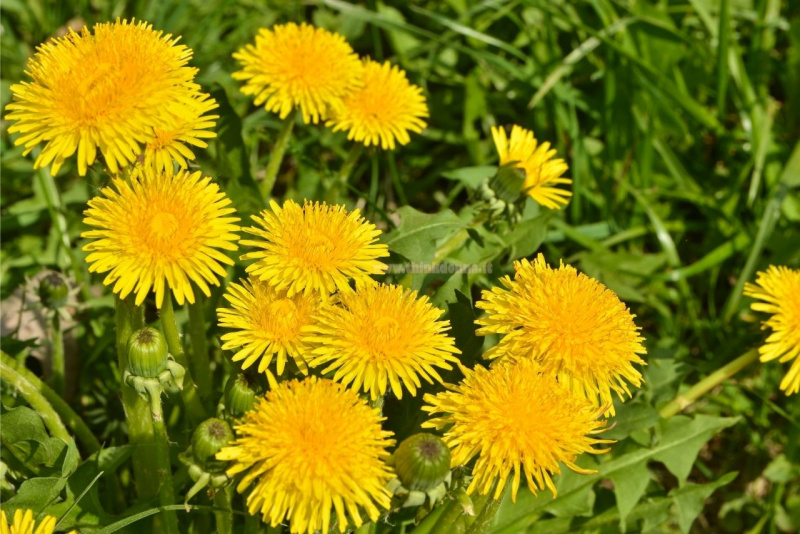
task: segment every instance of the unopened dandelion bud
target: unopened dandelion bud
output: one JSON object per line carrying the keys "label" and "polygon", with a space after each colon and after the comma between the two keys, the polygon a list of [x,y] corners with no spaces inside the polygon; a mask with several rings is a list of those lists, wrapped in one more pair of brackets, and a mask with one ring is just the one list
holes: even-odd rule
{"label": "unopened dandelion bud", "polygon": [[52,272],[41,280],[39,287],[38,294],[41,301],[44,306],[51,309],[56,309],[62,307],[66,304],[69,294],[69,288],[63,275],[56,272]]}
{"label": "unopened dandelion bud", "polygon": [[409,437],[400,444],[394,454],[394,468],[404,487],[413,491],[427,491],[442,483],[450,472],[451,454],[443,440],[434,435],[426,433],[419,433]]}
{"label": "unopened dandelion bud", "polygon": [[168,351],[165,338],[158,330],[147,327],[134,332],[128,340],[128,369],[131,374],[137,377],[154,378],[167,369]]}
{"label": "unopened dandelion bud", "polygon": [[508,204],[513,204],[524,198],[524,188],[526,175],[524,170],[516,166],[516,162],[511,162],[500,166],[496,174],[489,179],[488,185],[498,199]]}
{"label": "unopened dandelion bud", "polygon": [[234,438],[230,425],[222,419],[212,418],[205,421],[199,425],[193,434],[191,444],[193,457],[196,464],[202,467],[208,472],[221,472],[224,468],[224,462],[217,461],[215,458],[216,454],[225,446],[229,444]]}
{"label": "unopened dandelion bud", "polygon": [[253,407],[259,389],[254,379],[243,373],[230,376],[226,384],[224,396],[225,402],[225,407],[230,415],[234,417],[238,417],[242,415]]}

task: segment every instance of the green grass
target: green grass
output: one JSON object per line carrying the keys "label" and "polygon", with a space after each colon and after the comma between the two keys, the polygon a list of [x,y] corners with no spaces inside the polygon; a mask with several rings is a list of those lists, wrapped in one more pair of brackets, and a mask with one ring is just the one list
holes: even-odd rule
{"label": "green grass", "polygon": [[[489,127],[519,123],[553,145],[569,164],[574,196],[567,208],[551,217],[539,248],[549,258],[563,258],[617,292],[636,314],[649,348],[648,385],[638,398],[659,409],[675,395],[765,339],[742,286],[770,264],[800,267],[800,3],[772,0],[611,1],[553,2],[543,0],[350,3],[330,0],[309,3],[210,0],[145,2],[4,0],[2,8],[2,107],[10,101],[9,85],[23,79],[25,61],[39,43],[64,29],[125,16],[147,20],[193,47],[199,82],[220,102],[219,136],[198,160],[201,167],[217,179],[245,217],[261,208],[254,185],[263,175],[280,122],[262,109],[255,109],[229,76],[236,66],[230,55],[261,27],[288,20],[306,20],[344,34],[358,52],[399,64],[427,94],[431,117],[426,131],[395,152],[370,152],[357,163],[344,201],[364,207],[365,215],[389,232],[398,224],[397,211],[406,204],[426,213],[461,210],[470,202],[469,168],[496,164]],[[43,268],[63,270],[85,281],[78,323],[69,331],[80,359],[80,388],[72,400],[103,443],[125,443],[115,375],[112,301],[86,269],[80,252],[82,210],[106,179],[98,170],[78,179],[73,160],[56,178],[62,204],[13,142],[3,122],[0,295],[5,299]],[[734,470],[739,476],[709,496],[693,528],[698,532],[774,532],[800,529],[800,403],[777,390],[787,365],[753,364],[690,408],[692,412],[740,419],[703,446],[688,479],[695,484],[714,482]],[[350,147],[344,136],[320,127],[297,127],[275,189],[280,197],[323,199]],[[414,276],[410,283],[436,297],[443,308],[454,302],[456,288],[473,298],[510,270],[514,249],[485,246],[447,257],[495,262],[494,273],[461,280]],[[546,508],[531,508],[541,521],[530,533],[580,527],[612,532],[619,527],[611,484],[599,484],[584,517]],[[657,504],[673,491],[684,491],[669,470],[653,466],[643,502],[653,509],[633,509],[628,529],[679,529],[682,510]],[[12,335],[3,338],[3,350],[13,354],[24,348]],[[211,342],[220,375],[227,364],[216,339]],[[637,439],[629,436],[619,443],[623,451]],[[109,494],[105,509],[120,512]],[[658,513],[666,514],[663,523],[652,526]]]}

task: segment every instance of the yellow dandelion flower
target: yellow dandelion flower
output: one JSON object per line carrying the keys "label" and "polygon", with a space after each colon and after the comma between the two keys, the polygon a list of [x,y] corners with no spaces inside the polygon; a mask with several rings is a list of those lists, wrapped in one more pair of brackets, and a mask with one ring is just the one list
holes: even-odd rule
{"label": "yellow dandelion flower", "polygon": [[491,131],[501,164],[516,163],[516,167],[522,169],[525,173],[524,192],[539,204],[551,209],[561,209],[562,205],[566,205],[572,194],[570,191],[554,186],[561,184],[571,184],[572,180],[561,176],[569,168],[563,159],[554,159],[557,150],[550,148],[550,143],[546,142],[540,145],[532,132],[514,124],[512,128],[510,140],[503,128],[493,127]]}
{"label": "yellow dandelion flower", "polygon": [[239,349],[233,357],[233,362],[242,361],[242,369],[247,369],[260,359],[258,370],[274,380],[267,368],[275,356],[277,361],[277,374],[282,376],[288,357],[292,358],[300,370],[305,373],[307,369],[304,356],[310,349],[301,337],[301,328],[309,325],[321,302],[321,296],[316,293],[298,293],[289,297],[285,291],[277,290],[265,282],[253,278],[229,285],[224,296],[232,307],[218,309],[220,327],[235,330],[222,336],[223,350]]}
{"label": "yellow dandelion flower", "polygon": [[287,518],[291,533],[328,533],[334,512],[339,531],[344,533],[351,522],[357,528],[363,523],[362,512],[372,521],[378,520],[382,509],[389,508],[390,494],[385,485],[394,476],[384,462],[390,457],[387,448],[393,446],[392,433],[382,430],[380,414],[354,393],[329,380],[313,378],[283,382],[273,389],[248,412],[236,427],[237,439],[232,445],[221,450],[216,459],[233,462],[226,473],[230,476],[246,472],[237,488],[240,493],[252,486],[246,501],[250,514],[261,512],[263,521],[274,527]]}
{"label": "yellow dandelion flower", "polygon": [[[545,371],[553,373],[574,392],[601,405],[612,404],[611,389],[621,397],[630,394],[626,380],[638,388],[642,382],[642,375],[632,364],[645,364],[638,355],[646,352],[632,314],[613,292],[597,281],[562,263],[558,269],[550,268],[541,254],[532,263],[526,260],[515,262],[515,275],[513,282],[508,276],[500,280],[503,285],[484,292],[477,306],[487,313],[477,320],[479,335],[502,334],[500,342],[484,354],[486,358],[508,357],[512,359],[537,359]],[[613,416],[613,407],[608,413]]]}
{"label": "yellow dandelion flower", "polygon": [[208,284],[219,285],[218,277],[225,277],[226,273],[221,264],[232,265],[233,261],[219,250],[235,251],[239,218],[229,216],[235,213],[230,201],[209,178],[198,172],[191,174],[183,170],[175,174],[157,173],[146,167],[142,171],[134,173],[128,181],[116,177],[110,187],[103,188],[100,196],[89,201],[83,222],[95,229],[83,233],[81,237],[93,239],[82,249],[91,253],[86,258],[90,272],[109,273],[104,280],[105,285],[114,284],[113,292],[124,298],[133,291],[136,295],[136,305],[141,304],[151,288],[155,291],[157,307],[161,307],[166,285],[180,304],[195,301],[191,282],[195,283],[206,296],[210,295]]}
{"label": "yellow dandelion flower", "polygon": [[25,510],[17,509],[14,514],[11,524],[8,523],[6,515],[4,511],[0,511],[0,534],[52,534],[56,525],[56,518],[51,516],[45,516],[37,527],[32,510]]}
{"label": "yellow dandelion flower", "polygon": [[765,343],[759,350],[763,362],[777,359],[781,362],[793,361],[789,370],[780,384],[780,388],[788,395],[800,392],[800,270],[793,270],[783,266],[770,266],[767,271],[757,273],[757,280],[755,284],[749,283],[745,284],[745,295],[758,299],[763,302],[756,302],[751,305],[752,310],[771,314],[770,318],[763,322],[762,328],[772,330]]}
{"label": "yellow dandelion flower", "polygon": [[402,398],[403,385],[413,396],[421,385],[420,376],[429,383],[443,380],[434,368],[452,369],[448,362],[459,362],[453,355],[461,352],[454,346],[454,340],[446,334],[450,327],[449,321],[440,319],[442,312],[430,303],[426,296],[418,297],[415,291],[407,290],[400,286],[378,284],[361,286],[355,292],[343,293],[333,302],[321,309],[314,323],[306,328],[305,341],[314,347],[307,359],[311,367],[328,364],[322,374],[336,370],[333,380],[341,382],[356,391],[363,388],[374,399],[386,393],[388,383],[396,396]]}
{"label": "yellow dandelion flower", "polygon": [[306,24],[289,23],[284,25],[277,25],[270,29],[260,29],[254,44],[245,45],[233,55],[243,68],[233,74],[234,79],[246,82],[241,90],[244,94],[254,96],[254,103],[258,106],[264,104],[265,109],[279,114],[280,118],[285,118],[293,109],[300,107],[304,123],[317,123],[342,106],[342,99],[360,85],[363,68],[360,60],[343,36]]}
{"label": "yellow dandelion flower", "polygon": [[247,272],[280,290],[286,290],[289,296],[299,292],[319,292],[326,295],[338,290],[349,290],[348,280],[352,278],[357,282],[370,282],[370,275],[383,273],[386,269],[386,265],[376,260],[389,255],[387,245],[378,243],[377,239],[381,231],[361,217],[359,209],[348,213],[343,206],[334,206],[306,201],[302,206],[288,199],[281,209],[275,201],[270,201],[271,210],[263,210],[260,216],[252,216],[260,227],[245,228],[245,232],[252,234],[261,240],[241,240],[242,245],[256,247],[263,250],[243,254],[242,260],[258,260],[247,267]]}
{"label": "yellow dandelion flower", "polygon": [[195,155],[187,145],[191,145],[200,148],[207,148],[208,144],[203,139],[213,138],[217,135],[208,129],[214,127],[218,115],[206,115],[218,107],[216,101],[208,95],[199,93],[182,106],[184,113],[170,117],[170,122],[154,129],[154,137],[146,146],[144,156],[144,165],[153,166],[157,172],[162,170],[172,174],[174,170],[173,162],[177,163],[179,167],[184,169],[188,167],[187,160],[195,160]]}
{"label": "yellow dandelion flower", "polygon": [[[16,122],[9,129],[9,133],[20,133],[14,144],[25,146],[25,155],[42,142],[46,144],[35,162],[36,168],[52,165],[51,173],[56,174],[65,160],[76,153],[79,175],[85,175],[88,166],[94,164],[98,149],[112,173],[136,161],[142,145],[154,139],[154,131],[168,129],[173,117],[186,117],[187,107],[200,91],[193,80],[197,70],[187,66],[193,52],[170,35],[154,30],[150,24],[117,19],[115,23],[96,24],[93,32],[86,28],[43,43],[28,63],[28,73],[33,81],[12,85],[13,102],[7,106],[7,119]],[[201,128],[210,128],[214,124],[207,120]]]}
{"label": "yellow dandelion flower", "polygon": [[463,466],[477,456],[472,472],[473,478],[467,490],[471,494],[476,491],[483,496],[488,493],[496,482],[493,498],[500,497],[512,472],[512,500],[515,502],[523,471],[529,488],[534,495],[540,489],[548,488],[556,495],[551,475],[560,473],[559,462],[578,473],[586,474],[593,472],[578,467],[575,462],[580,453],[603,453],[605,449],[593,449],[594,445],[611,442],[590,437],[605,430],[605,421],[602,416],[605,407],[599,408],[582,398],[573,394],[550,375],[543,372],[535,360],[522,360],[516,364],[500,363],[489,369],[479,366],[473,370],[465,369],[465,377],[462,382],[437,395],[425,394],[423,411],[439,415],[421,426],[445,430],[444,440],[452,450],[451,466]]}
{"label": "yellow dandelion flower", "polygon": [[403,146],[410,141],[409,131],[420,133],[426,125],[424,119],[429,116],[426,101],[421,88],[409,82],[404,71],[388,62],[381,64],[371,60],[364,60],[363,87],[352,92],[346,97],[342,109],[326,124],[333,127],[333,131],[348,130],[348,139],[363,143],[366,146],[379,145],[384,149],[395,149],[395,140]]}

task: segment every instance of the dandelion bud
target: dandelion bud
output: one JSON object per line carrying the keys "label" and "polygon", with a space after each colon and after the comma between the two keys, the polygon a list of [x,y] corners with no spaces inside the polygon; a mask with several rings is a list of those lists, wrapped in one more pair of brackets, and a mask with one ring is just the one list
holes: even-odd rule
{"label": "dandelion bud", "polygon": [[238,417],[242,415],[253,407],[258,391],[257,385],[254,379],[243,373],[230,376],[226,384],[224,396],[226,409],[231,416]]}
{"label": "dandelion bud", "polygon": [[69,293],[69,288],[63,276],[56,272],[52,272],[41,280],[38,292],[40,300],[45,307],[52,309],[56,309],[62,307],[66,304]]}
{"label": "dandelion bud", "polygon": [[450,471],[451,454],[445,443],[437,436],[425,433],[418,433],[404,440],[398,447],[394,454],[394,467],[397,474],[404,487],[413,491],[427,491],[442,483]]}
{"label": "dandelion bud", "polygon": [[216,418],[212,418],[205,421],[198,426],[193,435],[191,443],[192,447],[192,454],[196,463],[208,472],[221,471],[224,467],[224,462],[220,462],[215,459],[216,454],[225,446],[234,439],[234,435],[228,423],[221,419]]}
{"label": "dandelion bud", "polygon": [[147,327],[133,333],[128,341],[128,369],[133,376],[147,378],[155,378],[163,371],[167,369],[168,350],[165,338],[158,330]]}
{"label": "dandelion bud", "polygon": [[500,166],[496,174],[490,178],[488,184],[496,198],[508,204],[513,204],[519,201],[523,198],[526,175],[525,171],[517,167],[515,162],[511,162]]}

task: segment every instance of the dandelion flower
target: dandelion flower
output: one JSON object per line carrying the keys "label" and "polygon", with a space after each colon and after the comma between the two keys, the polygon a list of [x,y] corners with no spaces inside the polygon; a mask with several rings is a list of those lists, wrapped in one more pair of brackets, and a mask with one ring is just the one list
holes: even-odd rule
{"label": "dandelion flower", "polygon": [[247,369],[260,359],[258,371],[267,373],[271,377],[267,369],[275,356],[277,361],[277,374],[282,375],[288,358],[291,357],[302,372],[307,370],[303,355],[310,350],[301,338],[301,328],[309,324],[321,301],[321,296],[316,293],[297,293],[291,297],[287,296],[286,291],[277,290],[265,282],[254,279],[229,284],[224,297],[232,307],[218,309],[220,327],[235,330],[222,336],[223,350],[239,349],[233,357],[233,362],[242,361],[242,369]]}
{"label": "dandelion flower", "polygon": [[508,357],[512,359],[536,359],[545,371],[556,374],[559,380],[576,393],[601,405],[612,404],[611,390],[631,396],[625,380],[637,387],[641,385],[642,377],[632,364],[645,364],[638,355],[646,352],[632,314],[613,292],[597,281],[564,264],[557,269],[549,268],[541,254],[531,263],[526,260],[515,262],[515,276],[513,282],[508,276],[501,280],[503,286],[484,292],[476,306],[486,311],[486,315],[478,319],[478,335],[502,334],[500,342],[486,353],[487,358]]}
{"label": "dandelion flower", "polygon": [[524,192],[539,204],[551,209],[561,209],[562,205],[566,205],[572,193],[566,190],[554,186],[561,184],[571,184],[572,180],[561,176],[569,168],[563,159],[552,159],[557,150],[550,148],[550,143],[546,142],[540,145],[532,132],[514,124],[509,140],[503,128],[492,128],[492,134],[501,165],[513,163],[525,172]]}
{"label": "dandelion flower", "polygon": [[208,95],[200,93],[183,105],[184,112],[171,118],[170,122],[154,129],[154,138],[146,145],[144,157],[145,165],[153,166],[158,171],[173,172],[173,162],[177,162],[180,167],[184,169],[188,167],[187,160],[195,160],[195,155],[187,145],[191,145],[200,148],[207,148],[208,144],[203,139],[213,138],[217,135],[208,129],[213,128],[218,115],[206,115],[218,107],[217,102]]}
{"label": "dandelion flower", "polygon": [[395,140],[403,146],[410,141],[409,131],[420,133],[426,125],[424,119],[428,117],[428,109],[421,88],[409,83],[404,71],[388,62],[381,64],[371,60],[364,61],[363,86],[352,92],[345,98],[343,107],[328,124],[334,131],[348,130],[348,139],[360,142],[367,146],[380,144],[383,149],[395,149]]}
{"label": "dandelion flower", "polygon": [[749,283],[745,284],[745,295],[760,300],[750,305],[753,310],[771,314],[770,318],[763,322],[762,328],[772,330],[764,345],[760,347],[761,361],[769,361],[777,359],[781,362],[794,361],[779,387],[789,395],[800,392],[800,270],[793,270],[783,266],[770,266],[766,272],[758,272],[756,284]]}
{"label": "dandelion flower", "polygon": [[209,178],[198,172],[191,174],[183,170],[175,174],[157,173],[146,167],[140,172],[134,173],[128,181],[116,177],[110,187],[103,188],[100,196],[90,200],[84,223],[96,229],[82,233],[82,237],[92,239],[82,250],[90,252],[86,259],[90,272],[108,273],[104,281],[105,286],[114,283],[113,292],[124,298],[133,291],[136,295],[135,304],[141,304],[152,287],[155,294],[157,307],[161,307],[166,287],[170,289],[179,304],[195,302],[191,281],[206,295],[210,295],[208,284],[219,285],[218,277],[226,277],[225,269],[220,264],[232,265],[233,261],[219,250],[235,251],[239,219],[231,216],[235,211],[230,201]]}
{"label": "dandelion flower", "polygon": [[352,278],[359,282],[369,282],[371,274],[379,274],[385,271],[386,265],[376,260],[389,255],[387,245],[378,243],[377,239],[381,232],[372,224],[363,219],[358,209],[348,213],[343,206],[330,206],[323,203],[313,203],[306,201],[302,206],[288,199],[281,209],[275,201],[270,201],[271,210],[264,210],[260,216],[252,216],[260,227],[248,227],[244,231],[255,236],[260,240],[242,240],[242,244],[263,249],[244,254],[242,260],[258,260],[246,268],[247,272],[279,290],[287,290],[287,294],[318,292],[326,294],[349,289],[348,280]]}
{"label": "dandelion flower", "polygon": [[[115,23],[96,24],[93,32],[86,28],[43,43],[29,61],[27,72],[33,81],[12,85],[13,102],[7,106],[7,119],[16,122],[9,129],[9,133],[20,133],[14,144],[25,146],[25,155],[42,142],[46,144],[35,162],[36,169],[52,164],[51,173],[56,174],[65,160],[76,153],[79,175],[85,175],[88,166],[94,164],[98,150],[113,173],[137,160],[142,145],[151,142],[157,131],[170,129],[176,118],[187,119],[192,100],[197,98],[199,87],[193,81],[196,69],[187,66],[193,52],[170,35],[154,30],[150,24],[117,19]],[[209,119],[197,127],[204,130],[214,125]]]}
{"label": "dandelion flower", "polygon": [[233,55],[243,68],[233,74],[233,78],[246,82],[241,90],[244,94],[254,96],[254,103],[258,106],[263,104],[266,110],[277,113],[283,119],[294,109],[299,107],[305,123],[317,123],[342,106],[342,99],[360,85],[363,68],[360,60],[343,36],[306,24],[289,23],[284,25],[277,25],[270,29],[260,29],[254,44],[245,45]]}
{"label": "dandelion flower", "polygon": [[263,521],[275,527],[285,519],[289,521],[291,533],[328,533],[334,510],[339,532],[344,533],[351,522],[357,528],[363,523],[362,512],[372,521],[377,521],[382,510],[390,506],[390,494],[385,485],[394,476],[384,462],[390,457],[387,448],[393,446],[392,433],[382,430],[380,414],[354,393],[329,380],[313,377],[300,381],[282,382],[243,416],[242,422],[236,426],[237,439],[232,445],[221,450],[216,459],[233,462],[226,473],[230,476],[246,472],[237,488],[240,493],[252,486],[246,501],[250,514],[261,512]]}
{"label": "dandelion flower", "polygon": [[433,378],[441,383],[441,378],[434,368],[452,369],[448,362],[459,362],[453,355],[459,353],[452,338],[445,333],[450,327],[449,321],[440,320],[442,312],[431,304],[426,296],[418,298],[416,292],[392,285],[377,284],[360,286],[355,292],[344,293],[337,297],[336,302],[322,308],[314,324],[305,329],[309,334],[303,339],[314,347],[308,359],[312,367],[328,364],[322,374],[336,370],[333,379],[351,387],[355,392],[362,388],[374,399],[386,393],[388,383],[396,396],[402,398],[403,385],[413,396],[421,385],[419,376],[431,384]]}
{"label": "dandelion flower", "polygon": [[52,516],[45,516],[37,527],[34,519],[32,510],[25,510],[17,509],[14,514],[12,523],[8,524],[5,511],[0,511],[0,534],[52,534],[56,525],[56,518]]}
{"label": "dandelion flower", "polygon": [[470,495],[477,490],[480,495],[488,494],[495,483],[494,498],[499,499],[513,470],[511,500],[515,501],[523,470],[529,488],[534,495],[540,489],[548,488],[556,495],[551,475],[560,473],[559,462],[581,475],[593,472],[578,467],[575,462],[580,453],[603,453],[604,449],[593,449],[594,445],[610,442],[590,437],[605,430],[604,407],[599,408],[582,398],[573,394],[550,375],[543,373],[538,363],[529,359],[514,364],[501,362],[490,369],[478,366],[474,370],[464,369],[465,377],[462,382],[437,395],[425,394],[423,411],[439,415],[421,426],[445,430],[444,440],[452,451],[451,465],[455,467],[464,465],[477,456],[472,472],[473,478],[467,490]]}

